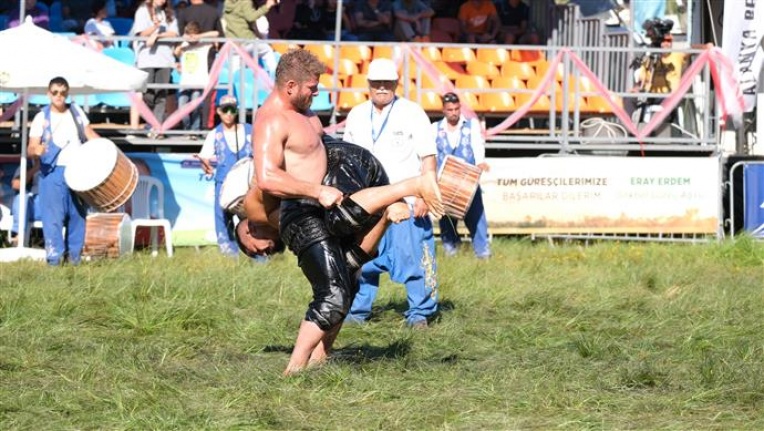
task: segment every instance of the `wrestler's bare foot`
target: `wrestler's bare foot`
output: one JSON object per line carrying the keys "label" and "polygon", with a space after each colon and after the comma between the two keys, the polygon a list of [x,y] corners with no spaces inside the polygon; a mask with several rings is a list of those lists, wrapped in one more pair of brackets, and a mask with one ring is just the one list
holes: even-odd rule
{"label": "wrestler's bare foot", "polygon": [[385,214],[385,218],[389,221],[393,223],[399,223],[410,218],[411,214],[408,205],[404,202],[395,202],[386,208]]}
{"label": "wrestler's bare foot", "polygon": [[425,172],[419,177],[418,186],[418,191],[428,208],[432,216],[439,220],[445,213],[445,207],[443,203],[435,172]]}

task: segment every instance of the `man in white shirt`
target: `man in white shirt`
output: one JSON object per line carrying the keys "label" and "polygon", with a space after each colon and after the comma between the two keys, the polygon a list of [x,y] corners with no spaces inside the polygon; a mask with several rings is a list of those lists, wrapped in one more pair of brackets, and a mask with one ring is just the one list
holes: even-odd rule
{"label": "man in white shirt", "polygon": [[[395,95],[399,77],[394,62],[381,58],[371,61],[367,76],[370,92],[370,100],[356,106],[348,114],[343,139],[367,149],[378,158],[389,176],[391,183],[418,176],[427,171],[436,171],[436,153],[435,140],[428,116],[418,104]],[[426,327],[428,321],[438,311],[438,298],[434,239],[432,225],[426,205],[421,198],[407,197],[407,202],[414,217],[388,228],[378,247],[379,256],[362,267],[359,290],[345,322],[362,322],[368,320],[379,285],[380,273],[389,272],[391,280],[405,284],[410,308],[404,313],[410,327]]]}
{"label": "man in white shirt", "polygon": [[[450,92],[442,96],[444,118],[431,124],[435,135],[438,152],[438,168],[442,166],[447,155],[455,156],[472,165],[478,166],[482,171],[486,171],[490,168],[485,162],[485,143],[480,124],[474,119],[468,119],[461,114],[461,106],[459,98],[455,93]],[[473,249],[477,258],[486,259],[490,257],[490,250],[487,221],[483,204],[481,190],[479,187],[464,217],[464,221],[469,231],[472,242]],[[441,240],[446,256],[453,256],[457,253],[460,243],[460,238],[456,230],[458,219],[446,216],[439,221]]]}
{"label": "man in white shirt", "polygon": [[[100,137],[91,127],[86,114],[77,105],[65,103],[69,90],[68,82],[62,77],[56,77],[51,80],[48,87],[48,96],[51,103],[35,116],[31,125],[29,134],[28,157],[39,158],[41,176],[39,182],[39,196],[41,201],[43,230],[48,265],[60,265],[67,254],[69,262],[76,265],[80,262],[81,254],[85,239],[86,207],[65,183],[64,174],[67,165],[73,162],[77,149],[86,141]],[[66,239],[62,233],[66,227]]]}

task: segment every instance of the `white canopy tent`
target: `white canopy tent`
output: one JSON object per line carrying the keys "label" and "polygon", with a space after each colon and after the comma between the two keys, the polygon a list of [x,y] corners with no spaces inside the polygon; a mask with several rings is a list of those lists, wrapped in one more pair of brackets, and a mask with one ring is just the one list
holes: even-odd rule
{"label": "white canopy tent", "polygon": [[[28,140],[27,124],[29,120],[27,102],[29,95],[34,93],[45,94],[50,80],[57,76],[62,76],[68,81],[71,91],[76,94],[122,91],[144,91],[146,86],[147,73],[101,54],[93,50],[73,43],[66,38],[47,31],[35,26],[28,17],[22,25],[0,32],[0,58],[4,59],[0,65],[0,91],[10,91],[19,93],[24,99],[21,145],[21,178],[26,178],[27,160],[26,152]],[[17,248],[0,250],[0,262],[14,261],[23,258],[44,259],[44,251],[25,247],[24,241],[20,241]],[[27,199],[20,199],[19,233],[25,232]],[[21,181],[20,196],[26,196],[26,181]]]}

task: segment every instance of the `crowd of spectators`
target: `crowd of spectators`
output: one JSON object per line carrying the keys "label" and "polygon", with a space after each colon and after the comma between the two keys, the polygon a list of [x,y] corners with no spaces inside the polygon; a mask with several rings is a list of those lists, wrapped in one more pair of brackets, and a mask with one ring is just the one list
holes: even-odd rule
{"label": "crowd of spectators", "polygon": [[[430,33],[436,18],[447,18],[455,22],[455,37],[447,42],[484,43],[512,43],[535,44],[539,42],[529,22],[529,0],[344,0],[342,4],[341,39],[345,41],[371,41],[444,42],[432,38]],[[108,34],[108,18],[134,19],[136,10],[145,2],[141,0],[100,0],[78,1],[56,0],[25,0],[26,15],[32,16],[35,24],[50,30],[59,32]],[[271,33],[271,38],[302,40],[331,40],[335,39],[337,0],[282,0],[292,2],[294,7],[294,16],[285,31]],[[0,6],[0,14],[6,17],[5,26],[11,27],[18,25],[18,3]],[[219,15],[223,17],[226,5],[232,0],[202,0],[205,4],[217,9]],[[167,0],[171,7],[178,12],[198,2],[190,0]],[[251,0],[255,9],[265,5],[265,0]],[[183,29],[184,23],[180,23],[179,29]]]}

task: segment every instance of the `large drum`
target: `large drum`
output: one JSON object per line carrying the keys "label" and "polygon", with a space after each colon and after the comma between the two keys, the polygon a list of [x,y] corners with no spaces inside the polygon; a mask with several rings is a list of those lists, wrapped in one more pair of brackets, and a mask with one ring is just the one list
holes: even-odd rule
{"label": "large drum", "polygon": [[83,251],[83,255],[86,259],[101,258],[115,258],[131,252],[133,237],[132,239],[131,221],[129,216],[123,213],[115,213],[111,214],[101,213],[87,215],[85,241]]}
{"label": "large drum", "polygon": [[245,157],[236,162],[231,168],[225,178],[220,190],[219,205],[226,211],[236,215],[242,220],[247,217],[244,208],[244,199],[248,191],[253,180],[254,172],[253,159],[250,157]]}
{"label": "large drum", "polygon": [[137,185],[139,174],[136,167],[112,141],[104,138],[98,138],[89,141],[77,148],[72,162],[67,167],[64,173],[64,177],[68,187],[76,193],[92,207],[101,212],[111,212],[116,210],[127,202],[134,192]]}
{"label": "large drum", "polygon": [[438,181],[444,205],[446,209],[446,214],[457,219],[463,219],[471,204],[477,191],[482,170],[476,166],[467,163],[462,159],[448,154],[445,158],[438,175]]}

